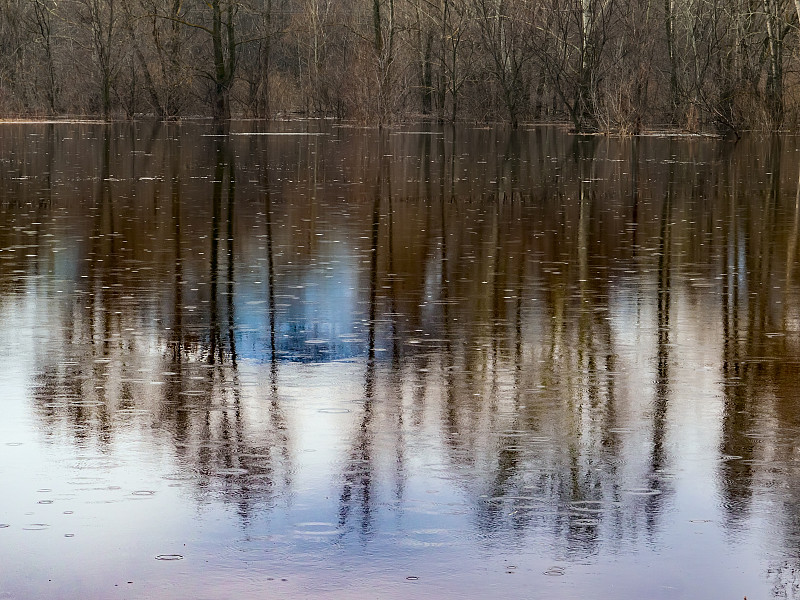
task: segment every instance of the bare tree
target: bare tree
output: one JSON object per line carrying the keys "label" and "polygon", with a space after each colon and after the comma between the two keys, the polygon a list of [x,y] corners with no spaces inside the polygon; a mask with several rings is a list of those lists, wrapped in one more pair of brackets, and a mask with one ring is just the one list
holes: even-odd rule
{"label": "bare tree", "polygon": [[30,43],[24,23],[26,16],[26,3],[19,0],[0,0],[0,107],[8,111],[16,111],[23,110],[32,100],[30,87],[32,83],[27,77],[27,70],[30,59],[26,50]]}
{"label": "bare tree", "polygon": [[57,113],[59,89],[56,78],[54,52],[54,25],[56,21],[54,17],[55,0],[32,0],[31,7],[31,24],[41,43],[44,53],[46,76],[46,92],[48,107],[51,113]]}
{"label": "bare tree", "polygon": [[437,29],[433,15],[435,8],[433,4],[427,0],[409,0],[410,4],[411,23],[410,28],[413,33],[414,51],[416,55],[416,66],[422,114],[429,115],[433,110],[433,45]]}
{"label": "bare tree", "polygon": [[191,38],[180,21],[183,16],[183,0],[138,0],[125,5],[125,27],[129,37],[129,42],[144,80],[149,102],[156,115],[165,119],[171,119],[180,115],[188,102],[188,91],[192,77],[184,55]]}
{"label": "bare tree", "polygon": [[611,34],[614,18],[615,0],[549,0],[535,19],[536,26],[543,35],[539,38],[537,52],[542,68],[547,72],[551,84],[566,108],[576,131],[589,131],[597,129],[596,100],[598,96],[598,85],[603,76],[603,60],[605,48]]}
{"label": "bare tree", "polygon": [[[476,45],[473,36],[474,13],[471,6],[464,0],[442,0],[441,23],[441,49],[440,53],[441,69],[444,81],[441,87],[442,94],[449,94],[450,100],[450,121],[455,123],[459,110],[459,96],[462,88],[472,73],[472,62]],[[445,100],[443,96],[440,103],[442,114],[445,110]]]}
{"label": "bare tree", "polygon": [[396,45],[396,38],[398,30],[397,21],[397,14],[395,10],[395,0],[372,0],[372,23],[374,35],[373,46],[377,83],[376,106],[376,113],[379,125],[385,124],[391,117],[393,107],[390,98],[394,90],[394,65]]}
{"label": "bare tree", "polygon": [[90,112],[108,118],[116,111],[132,116],[141,112],[168,119],[205,112],[222,121],[237,113],[267,118],[279,112],[357,118],[380,125],[420,113],[444,120],[500,118],[515,126],[523,119],[568,118],[576,131],[612,131],[634,133],[653,123],[666,122],[692,130],[714,127],[737,134],[745,128],[775,129],[800,122],[800,99],[795,75],[800,65],[800,0],[355,0],[0,0],[0,109],[8,113]]}
{"label": "bare tree", "polygon": [[237,40],[237,19],[241,5],[234,0],[210,0],[194,3],[191,9],[184,9],[180,2],[173,6],[179,10],[169,13],[157,13],[157,17],[203,32],[207,35],[205,52],[210,55],[210,65],[197,68],[210,83],[209,96],[213,119],[219,121],[229,119],[231,115],[230,92],[233,85],[237,66],[237,48],[242,42]]}
{"label": "bare tree", "polygon": [[475,5],[483,49],[489,58],[489,69],[498,84],[501,98],[507,112],[508,118],[514,128],[518,127],[520,114],[528,101],[530,81],[530,72],[529,67],[533,57],[529,23],[525,21],[527,2],[515,0],[475,0]]}
{"label": "bare tree", "polygon": [[788,31],[786,15],[789,3],[784,0],[762,0],[765,19],[765,25],[767,36],[767,44],[769,52],[769,63],[765,89],[765,99],[772,128],[776,129],[780,127],[784,118],[784,88],[783,45],[785,36]]}
{"label": "bare tree", "polygon": [[272,114],[270,98],[270,78],[272,67],[272,52],[275,38],[280,32],[279,18],[276,14],[278,1],[274,0],[253,0],[249,7],[250,30],[254,33],[254,42],[245,46],[245,57],[244,64],[248,86],[248,105],[253,115],[258,117],[267,118]]}
{"label": "bare tree", "polygon": [[[617,26],[613,41],[609,46],[608,65],[598,86],[595,109],[599,128],[605,131],[613,131],[636,134],[643,128],[646,119],[654,114],[651,90],[662,82],[652,76],[656,71],[659,48],[658,34],[660,22],[657,10],[657,3],[653,0],[618,0],[617,5]],[[674,113],[674,100],[671,96],[662,108],[669,120]]]}
{"label": "bare tree", "polygon": [[[87,32],[89,36],[89,45],[92,51],[99,78],[100,107],[103,118],[109,118],[111,110],[111,94],[114,81],[119,69],[122,50],[119,37],[120,29],[118,0],[71,0],[71,5],[74,11],[68,14],[74,15],[76,24]],[[67,13],[61,12],[62,19],[66,17]]]}
{"label": "bare tree", "polygon": [[329,33],[333,16],[332,12],[333,6],[331,0],[303,0],[303,10],[296,18],[297,39],[301,49],[299,56],[301,65],[300,70],[300,77],[306,91],[307,111],[313,113],[322,113],[331,105],[330,98],[332,92],[330,88],[328,74]]}

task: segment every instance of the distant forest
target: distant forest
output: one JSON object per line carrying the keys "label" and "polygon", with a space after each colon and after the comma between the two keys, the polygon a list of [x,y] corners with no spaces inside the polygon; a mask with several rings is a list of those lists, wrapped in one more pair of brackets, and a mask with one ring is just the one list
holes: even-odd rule
{"label": "distant forest", "polygon": [[64,115],[87,115],[115,118],[153,117],[168,119],[191,116],[268,118],[294,116],[340,118],[381,125],[424,116],[442,122],[465,120],[506,123],[568,121],[578,131],[638,132],[643,128],[671,126],[691,131],[793,128],[800,120],[799,0],[535,0],[0,0],[0,114],[4,117]]}

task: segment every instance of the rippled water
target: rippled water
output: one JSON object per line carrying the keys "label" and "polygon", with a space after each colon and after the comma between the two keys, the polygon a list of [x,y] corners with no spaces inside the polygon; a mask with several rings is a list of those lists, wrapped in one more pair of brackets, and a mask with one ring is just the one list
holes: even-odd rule
{"label": "rippled water", "polygon": [[797,274],[800,202],[798,138],[752,138],[735,145],[712,139],[649,138],[631,139],[576,138],[551,127],[526,131],[412,128],[384,133],[323,123],[271,125],[236,121],[228,132],[205,125],[0,125],[0,598],[735,598],[798,597],[800,588],[800,288]]}

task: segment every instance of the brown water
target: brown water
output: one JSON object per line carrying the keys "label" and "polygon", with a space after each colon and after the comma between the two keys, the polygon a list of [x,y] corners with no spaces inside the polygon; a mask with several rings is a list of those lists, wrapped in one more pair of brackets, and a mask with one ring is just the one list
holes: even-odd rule
{"label": "brown water", "polygon": [[748,138],[736,145],[712,139],[580,139],[553,128],[515,132],[466,128],[383,132],[331,125],[236,122],[228,134],[206,125],[1,125],[0,141],[0,598],[725,598],[800,597],[800,279],[797,268],[800,237],[799,138]]}

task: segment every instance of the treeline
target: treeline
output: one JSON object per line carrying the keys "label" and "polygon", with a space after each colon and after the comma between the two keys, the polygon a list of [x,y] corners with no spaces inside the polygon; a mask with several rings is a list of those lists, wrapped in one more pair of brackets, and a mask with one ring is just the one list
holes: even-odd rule
{"label": "treeline", "polygon": [[800,92],[798,85],[798,1],[773,0],[0,0],[0,113],[5,116],[83,114],[117,118],[149,115],[165,119],[199,115],[223,119],[233,116],[267,118],[291,114],[352,119],[379,125],[419,115],[447,122],[462,119],[507,122],[569,120],[578,131],[637,131],[646,126],[670,125],[691,130],[710,128],[731,131],[792,127],[798,120]]}

